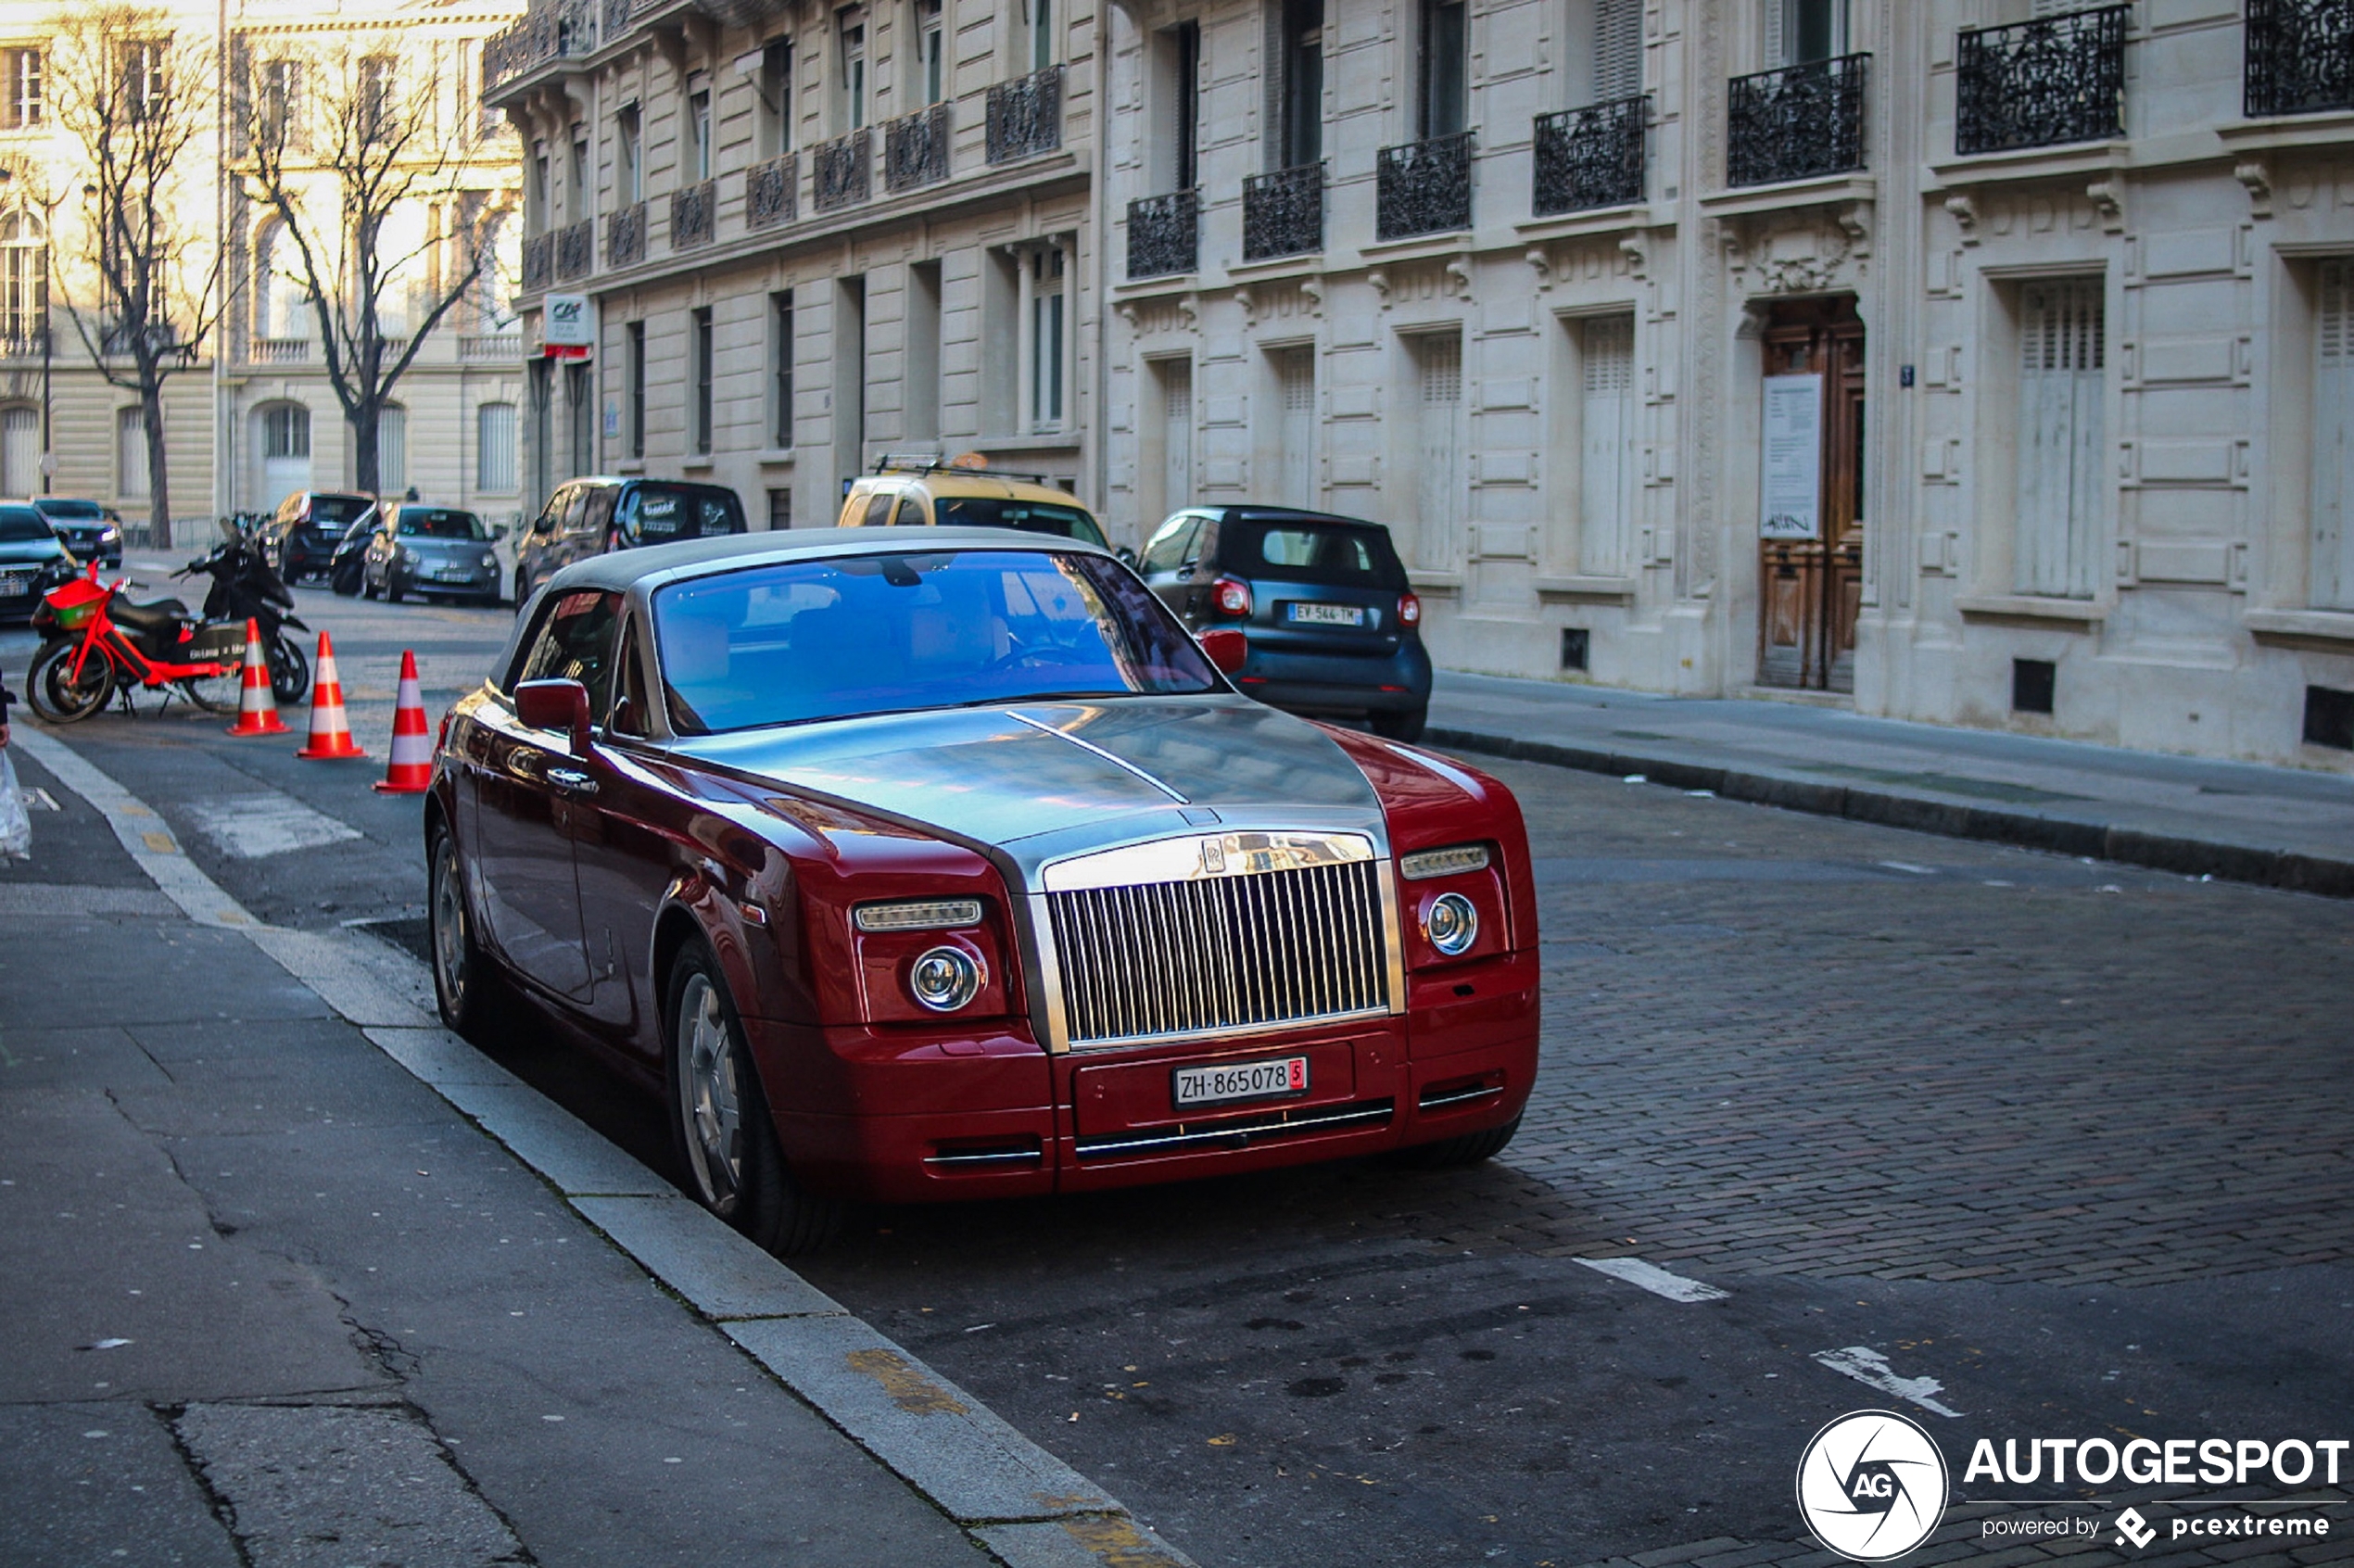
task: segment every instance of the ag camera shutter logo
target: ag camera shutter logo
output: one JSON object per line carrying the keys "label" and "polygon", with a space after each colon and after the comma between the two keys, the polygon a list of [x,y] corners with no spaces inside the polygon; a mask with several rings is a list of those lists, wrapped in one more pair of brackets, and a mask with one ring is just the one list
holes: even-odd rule
{"label": "ag camera shutter logo", "polygon": [[1796,1489],[1799,1511],[1820,1543],[1840,1556],[1860,1562],[1883,1562],[1903,1556],[1926,1541],[1941,1522],[1948,1496],[1948,1471],[1935,1442],[1923,1428],[1903,1415],[1882,1410],[1863,1410],[1840,1417],[1823,1427],[1809,1443],[1797,1468]]}

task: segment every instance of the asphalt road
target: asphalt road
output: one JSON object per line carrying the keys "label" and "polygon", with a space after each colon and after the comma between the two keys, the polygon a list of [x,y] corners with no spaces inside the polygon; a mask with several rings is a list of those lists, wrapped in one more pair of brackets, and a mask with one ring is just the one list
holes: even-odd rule
{"label": "asphalt road", "polygon": [[[1361,1165],[1077,1200],[872,1212],[804,1273],[1132,1505],[1204,1564],[1582,1563],[1664,1549],[1728,1565],[1809,1557],[1791,1501],[1791,1473],[1810,1434],[1845,1410],[1887,1406],[1932,1427],[1965,1498],[2034,1500],[1988,1516],[2099,1518],[2102,1550],[2116,1507],[2055,1507],[2093,1488],[1962,1480],[1977,1438],[2338,1438],[2354,1409],[2354,1084],[2346,1007],[2354,904],[1918,836],[1532,766],[1503,765],[1529,816],[1543,891],[1548,980],[1545,1075],[1518,1143],[1484,1169],[1437,1175]],[[305,589],[303,613],[335,631],[366,763],[298,763],[292,741],[228,740],[218,719],[173,709],[94,718],[67,738],[167,816],[205,869],[259,917],[294,927],[369,921],[391,942],[418,944],[423,882],[415,798],[375,795],[399,649],[420,651],[434,714],[486,667],[511,625],[507,612],[360,604]],[[655,1109],[563,1050],[517,1037],[494,1054],[650,1163],[666,1158]],[[1725,1294],[1675,1301],[1580,1261],[1631,1258]],[[2295,1561],[2354,1560],[2353,1456],[2323,1509],[2336,1532]],[[2222,1495],[2194,1485],[2130,1493],[2160,1526]],[[11,632],[0,651],[16,686],[31,645]],[[1947,1528],[1993,1552],[1973,1512]]]}

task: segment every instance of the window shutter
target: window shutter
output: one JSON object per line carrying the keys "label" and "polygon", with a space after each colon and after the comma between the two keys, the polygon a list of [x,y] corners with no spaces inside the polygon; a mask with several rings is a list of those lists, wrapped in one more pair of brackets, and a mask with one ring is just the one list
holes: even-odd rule
{"label": "window shutter", "polygon": [[1314,505],[1315,422],[1315,349],[1302,347],[1283,350],[1278,360],[1281,386],[1281,498],[1285,504],[1304,509]]}
{"label": "window shutter", "polygon": [[2030,285],[2021,293],[2021,366],[2017,412],[2018,501],[2013,587],[2020,593],[2082,599],[2093,596],[2095,532],[2103,516],[2107,477],[2102,457],[2105,330],[2102,280],[2089,278]]}
{"label": "window shutter", "polygon": [[1260,133],[1263,171],[1272,173],[1283,169],[1289,150],[1285,147],[1284,107],[1285,100],[1285,64],[1288,55],[1285,30],[1285,0],[1264,0],[1260,71],[1263,97]]}
{"label": "window shutter", "polygon": [[1597,102],[1608,102],[1638,95],[1641,90],[1641,49],[1642,0],[1593,0],[1593,99]]}
{"label": "window shutter", "polygon": [[1763,44],[1761,54],[1764,69],[1778,69],[1789,62],[1787,0],[1764,0]]}
{"label": "window shutter", "polygon": [[2341,258],[2323,262],[2319,270],[2315,373],[2312,393],[2312,482],[2310,590],[2314,607],[2354,611],[2354,528],[2349,528],[2348,512],[2354,505],[2354,259]]}
{"label": "window shutter", "polygon": [[1457,518],[1464,506],[1466,492],[1460,477],[1462,399],[1462,339],[1454,331],[1423,336],[1417,343],[1420,413],[1418,518],[1415,535],[1417,559],[1427,567],[1446,571],[1453,566]]}
{"label": "window shutter", "polygon": [[1630,314],[1592,319],[1582,325],[1582,385],[1580,479],[1580,563],[1586,573],[1613,576],[1626,571],[1633,499],[1633,319]]}

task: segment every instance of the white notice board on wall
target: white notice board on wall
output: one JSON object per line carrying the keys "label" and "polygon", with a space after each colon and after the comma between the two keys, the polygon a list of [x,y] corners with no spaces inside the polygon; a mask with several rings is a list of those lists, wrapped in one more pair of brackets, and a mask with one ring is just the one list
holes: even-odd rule
{"label": "white notice board on wall", "polygon": [[1823,377],[1818,374],[1784,374],[1764,378],[1760,535],[1766,539],[1813,539],[1820,537],[1821,423]]}

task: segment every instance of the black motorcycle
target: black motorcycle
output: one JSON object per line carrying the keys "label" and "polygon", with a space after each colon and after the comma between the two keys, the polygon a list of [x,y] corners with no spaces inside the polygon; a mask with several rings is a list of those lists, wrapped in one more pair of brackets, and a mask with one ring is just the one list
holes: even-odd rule
{"label": "black motorcycle", "polygon": [[283,707],[300,702],[310,689],[310,661],[301,645],[285,634],[289,627],[307,634],[310,628],[294,613],[295,597],[262,553],[258,524],[240,519],[221,519],[221,542],[208,555],[184,566],[175,576],[209,575],[212,580],[202,609],[205,620],[256,621],[260,632],[274,700]]}

